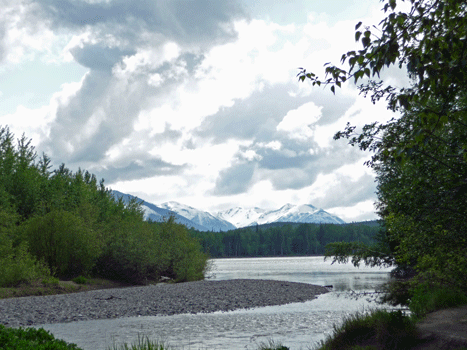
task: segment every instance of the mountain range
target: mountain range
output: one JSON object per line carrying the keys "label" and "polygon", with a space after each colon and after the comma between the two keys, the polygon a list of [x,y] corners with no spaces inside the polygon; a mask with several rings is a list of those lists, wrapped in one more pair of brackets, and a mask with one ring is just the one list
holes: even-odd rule
{"label": "mountain range", "polygon": [[[226,231],[248,226],[278,222],[309,223],[321,223],[346,224],[342,219],[323,210],[315,207],[309,204],[297,205],[287,204],[276,210],[267,210],[259,208],[245,208],[237,207],[215,213],[211,213],[204,211],[173,201],[167,202],[157,205],[139,199],[144,212],[144,219],[159,222],[172,215],[175,217],[176,222],[200,231]],[[111,191],[116,198],[122,198],[126,203],[134,196],[115,191]]]}

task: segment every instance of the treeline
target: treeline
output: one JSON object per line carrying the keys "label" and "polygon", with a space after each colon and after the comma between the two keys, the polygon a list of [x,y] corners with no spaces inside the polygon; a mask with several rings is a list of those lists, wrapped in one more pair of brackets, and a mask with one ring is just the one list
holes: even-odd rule
{"label": "treeline", "polygon": [[15,142],[14,136],[7,127],[0,127],[0,286],[10,286],[26,281],[53,276],[61,278],[72,278],[78,276],[98,276],[109,279],[140,284],[166,276],[178,281],[198,280],[204,277],[207,259],[198,242],[191,237],[185,226],[177,224],[171,219],[164,223],[151,223],[143,221],[143,212],[136,200],[125,203],[122,199],[116,200],[108,188],[92,174],[87,171],[72,172],[63,164],[52,171],[51,160],[45,154],[38,158],[30,140],[23,136]]}
{"label": "treeline", "polygon": [[288,224],[249,227],[223,232],[209,232],[191,231],[192,236],[197,238],[205,251],[212,257],[231,257],[276,256],[323,255],[327,244],[334,242],[361,242],[365,244],[372,244],[380,229],[379,225],[360,223],[342,225],[330,224],[308,224],[286,223]]}

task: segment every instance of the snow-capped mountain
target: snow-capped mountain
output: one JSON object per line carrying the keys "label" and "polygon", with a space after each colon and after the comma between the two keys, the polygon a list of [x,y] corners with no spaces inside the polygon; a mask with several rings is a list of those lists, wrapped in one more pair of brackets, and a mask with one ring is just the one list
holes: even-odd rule
{"label": "snow-capped mountain", "polygon": [[[159,222],[163,221],[171,216],[174,216],[177,223],[185,225],[189,228],[193,228],[199,231],[208,231],[211,230],[197,223],[192,221],[185,217],[179,214],[174,211],[169,210],[165,208],[161,208],[153,204],[140,199],[142,208],[144,212],[144,219]],[[134,196],[122,193],[118,191],[113,190],[112,193],[115,198],[122,198],[127,204],[131,198],[134,198]]]}
{"label": "snow-capped mountain", "polygon": [[211,213],[204,211],[199,210],[190,206],[185,205],[174,201],[164,203],[160,204],[159,207],[169,210],[178,214],[208,229],[208,230],[217,231],[215,232],[232,230],[236,228],[233,224],[226,220],[219,217],[214,217]]}
{"label": "snow-capped mountain", "polygon": [[276,222],[316,223],[323,223],[344,224],[345,222],[338,217],[328,213],[322,209],[317,208],[309,204],[299,205],[287,204],[280,208],[280,209],[268,211],[258,208],[247,209],[238,207],[217,213],[218,217],[231,222],[233,224],[238,228],[259,224],[264,224]]}
{"label": "snow-capped mountain", "polygon": [[[287,204],[279,209],[269,211],[259,208],[245,208],[237,207],[211,214],[211,213],[204,211],[179,203],[172,201],[157,205],[141,200],[141,204],[144,211],[144,219],[160,222],[172,215],[175,217],[176,222],[200,231],[226,231],[238,228],[260,224],[265,224],[277,222],[312,223],[346,224],[342,219],[323,210],[315,207],[309,204],[297,205]],[[128,202],[133,196],[116,191],[112,191],[114,196],[118,198],[122,197],[125,202]]]}
{"label": "snow-capped mountain", "polygon": [[311,223],[323,223],[344,224],[344,221],[336,216],[328,213],[322,209],[317,208],[309,204],[299,205],[287,204],[277,210],[268,212],[262,215],[258,220],[258,224],[262,224],[274,222],[288,222]]}
{"label": "snow-capped mountain", "polygon": [[259,219],[266,211],[262,209],[256,207],[247,209],[239,207],[235,207],[227,210],[218,212],[216,215],[219,218],[231,222],[236,228],[249,226],[253,223],[257,222]]}

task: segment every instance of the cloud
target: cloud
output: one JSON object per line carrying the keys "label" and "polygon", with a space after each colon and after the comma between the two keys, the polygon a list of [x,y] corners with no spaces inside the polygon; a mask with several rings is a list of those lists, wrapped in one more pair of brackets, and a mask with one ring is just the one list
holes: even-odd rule
{"label": "cloud", "polygon": [[[265,205],[275,208],[286,202],[309,203],[327,208],[350,208],[374,196],[373,175],[358,171],[363,155],[344,140],[334,141],[332,136],[349,121],[360,127],[367,122],[388,117],[385,108],[364,102],[353,85],[347,85],[333,95],[327,90],[296,81],[297,67],[305,65],[318,73],[325,61],[339,58],[343,51],[355,48],[352,30],[355,20],[341,21],[305,10],[298,22],[290,23],[277,9],[260,19],[248,17],[244,7],[268,8],[272,2],[257,3],[208,0],[195,1],[121,0],[104,1],[38,0],[31,2],[8,2],[8,11],[0,13],[0,22],[8,29],[0,33],[0,51],[4,63],[44,57],[85,67],[87,72],[80,81],[64,87],[40,108],[17,107],[15,112],[0,117],[18,130],[24,130],[37,140],[37,149],[46,152],[57,163],[65,162],[71,169],[86,168],[105,178],[110,187],[156,202],[175,200],[206,209],[230,203],[237,205]],[[299,2],[294,9],[308,7],[307,2]]]}
{"label": "cloud", "polygon": [[111,71],[115,64],[120,62],[124,56],[130,56],[135,54],[135,51],[126,50],[122,50],[118,48],[111,48],[101,45],[96,44],[94,45],[91,44],[82,48],[80,47],[75,47],[70,50],[71,53],[74,57],[77,62],[82,65],[93,70],[104,70]]}
{"label": "cloud", "polygon": [[254,173],[254,163],[243,163],[231,167],[226,171],[221,172],[216,183],[215,190],[213,194],[218,195],[233,195],[241,193],[246,192],[251,185],[251,181]]}
{"label": "cloud", "polygon": [[309,102],[296,109],[288,111],[288,112],[277,126],[276,129],[279,131],[283,131],[289,134],[289,137],[300,140],[305,140],[313,136],[313,126],[322,116],[321,112],[322,108],[317,106],[312,102]]}
{"label": "cloud", "polygon": [[44,55],[50,55],[53,47],[57,40],[53,32],[48,26],[47,21],[43,21],[41,17],[37,15],[40,7],[34,2],[19,0],[10,1],[5,0],[0,3],[2,10],[0,13],[0,63],[7,66],[17,64],[25,59],[31,60],[35,59],[37,54]]}
{"label": "cloud", "polygon": [[106,35],[110,35],[123,39],[139,42],[148,41],[149,34],[156,34],[156,39],[161,37],[175,39],[179,42],[190,44],[195,40],[209,45],[219,39],[224,40],[226,35],[233,37],[235,34],[229,25],[233,19],[243,15],[243,11],[236,1],[222,2],[211,0],[188,1],[180,0],[167,1],[155,0],[142,0],[129,2],[125,0],[102,1],[96,2],[61,0],[36,0],[41,7],[42,15],[52,22],[52,28],[64,28],[75,30],[92,27]]}

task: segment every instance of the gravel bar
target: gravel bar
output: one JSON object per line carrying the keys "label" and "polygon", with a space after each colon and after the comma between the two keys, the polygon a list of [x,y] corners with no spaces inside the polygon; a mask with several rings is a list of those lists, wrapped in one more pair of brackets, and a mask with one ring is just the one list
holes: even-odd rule
{"label": "gravel bar", "polygon": [[328,292],[327,288],[310,284],[267,280],[238,279],[238,280],[213,281],[208,280],[175,284],[166,284],[97,290],[69,294],[13,298],[0,300],[0,324],[10,327],[14,327],[88,320],[141,316],[170,315],[188,313],[202,313],[259,307],[307,301],[314,299],[317,295]]}

